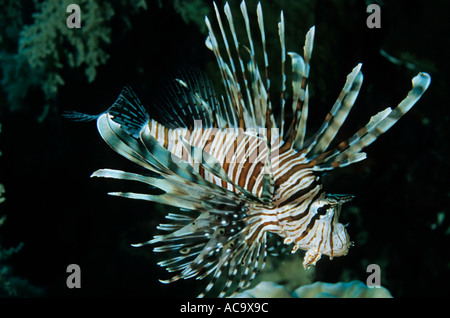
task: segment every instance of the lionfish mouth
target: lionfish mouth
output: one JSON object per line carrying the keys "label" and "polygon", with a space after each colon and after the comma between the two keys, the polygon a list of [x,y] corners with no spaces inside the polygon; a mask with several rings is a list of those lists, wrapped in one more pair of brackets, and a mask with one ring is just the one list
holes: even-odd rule
{"label": "lionfish mouth", "polygon": [[[337,144],[337,148],[329,148],[353,106],[363,82],[362,65],[358,64],[347,77],[343,88],[320,128],[306,139],[306,127],[309,105],[308,83],[315,30],[314,26],[307,32],[302,55],[294,52],[286,53],[284,16],[282,10],[278,24],[281,91],[280,97],[274,97],[269,76],[269,52],[278,51],[266,43],[262,6],[258,2],[256,16],[259,32],[254,33],[244,0],[240,7],[245,32],[238,35],[233,13],[227,2],[224,7],[225,19],[213,1],[217,26],[213,28],[207,16],[205,22],[209,32],[206,44],[216,58],[224,89],[224,96],[217,96],[211,82],[202,71],[194,68],[183,69],[168,85],[161,99],[147,111],[131,88],[125,87],[114,104],[106,111],[97,116],[73,112],[65,116],[82,121],[97,119],[98,132],[108,145],[118,153],[149,172],[142,174],[106,169],[97,170],[92,176],[136,181],[161,190],[159,194],[115,192],[109,194],[128,198],[151,201],[180,208],[180,213],[168,213],[168,223],[157,226],[163,233],[146,242],[133,246],[156,245],[154,251],[168,253],[167,259],[158,264],[177,275],[163,282],[171,282],[189,278],[204,279],[209,281],[202,295],[228,296],[250,286],[253,279],[264,266],[270,243],[268,236],[277,234],[296,244],[294,248],[306,250],[304,262],[305,269],[315,264],[323,254],[333,257],[345,255],[351,243],[345,227],[337,221],[341,205],[354,198],[350,195],[325,195],[320,179],[321,173],[358,162],[366,158],[362,149],[368,146],[400,119],[420,98],[430,84],[430,75],[421,72],[412,79],[412,88],[404,100],[394,109],[388,108],[371,117],[369,122],[348,139]],[[272,110],[272,100],[280,101],[280,115],[277,121]],[[259,63],[256,56],[263,56],[263,63]]]}

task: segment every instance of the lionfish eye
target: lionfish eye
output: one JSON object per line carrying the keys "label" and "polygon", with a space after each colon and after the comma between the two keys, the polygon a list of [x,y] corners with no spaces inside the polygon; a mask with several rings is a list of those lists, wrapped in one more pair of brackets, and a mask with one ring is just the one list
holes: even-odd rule
{"label": "lionfish eye", "polygon": [[327,209],[324,205],[323,207],[319,207],[316,212],[318,215],[322,216],[326,214],[327,213]]}

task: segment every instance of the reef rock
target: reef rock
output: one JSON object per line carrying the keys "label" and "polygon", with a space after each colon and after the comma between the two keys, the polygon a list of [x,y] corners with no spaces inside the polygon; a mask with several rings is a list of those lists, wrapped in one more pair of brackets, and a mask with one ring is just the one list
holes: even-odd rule
{"label": "reef rock", "polygon": [[374,287],[370,288],[365,284],[360,281],[353,281],[349,282],[329,283],[322,282],[318,282],[311,284],[302,286],[296,289],[291,293],[283,286],[273,282],[262,282],[252,289],[247,290],[235,295],[235,298],[392,298],[391,294],[385,287]]}

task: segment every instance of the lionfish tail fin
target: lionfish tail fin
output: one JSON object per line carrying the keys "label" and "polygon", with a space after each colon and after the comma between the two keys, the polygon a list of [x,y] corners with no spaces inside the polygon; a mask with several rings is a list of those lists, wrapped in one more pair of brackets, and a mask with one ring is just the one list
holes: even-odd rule
{"label": "lionfish tail fin", "polygon": [[148,124],[149,116],[147,112],[137,96],[129,86],[125,86],[117,99],[109,109],[97,115],[92,115],[74,111],[64,111],[61,115],[66,118],[76,122],[84,122],[97,121],[103,114],[109,114],[114,122],[120,125],[128,133],[134,137],[138,137],[140,132],[145,125]]}
{"label": "lionfish tail fin", "polygon": [[112,116],[112,120],[117,123],[120,124],[123,129],[132,136],[137,138],[142,129],[147,125],[149,120],[149,116],[147,112],[139,99],[130,86],[125,86],[122,90],[119,96],[112,106],[107,110],[108,114]]}
{"label": "lionfish tail fin", "polygon": [[97,120],[101,114],[96,115],[92,115],[79,112],[75,111],[64,111],[61,115],[66,118],[72,121],[77,122],[89,122]]}

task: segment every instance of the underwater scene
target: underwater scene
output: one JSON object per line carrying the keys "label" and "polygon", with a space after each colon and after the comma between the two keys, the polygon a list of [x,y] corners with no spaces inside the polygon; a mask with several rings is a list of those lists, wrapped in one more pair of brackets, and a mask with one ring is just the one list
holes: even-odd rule
{"label": "underwater scene", "polygon": [[0,298],[140,297],[155,298],[235,297],[242,298],[436,298],[449,296],[450,270],[450,117],[448,92],[450,68],[450,1],[334,0],[121,0],[113,1],[83,0],[7,1],[2,2],[0,24]]}

